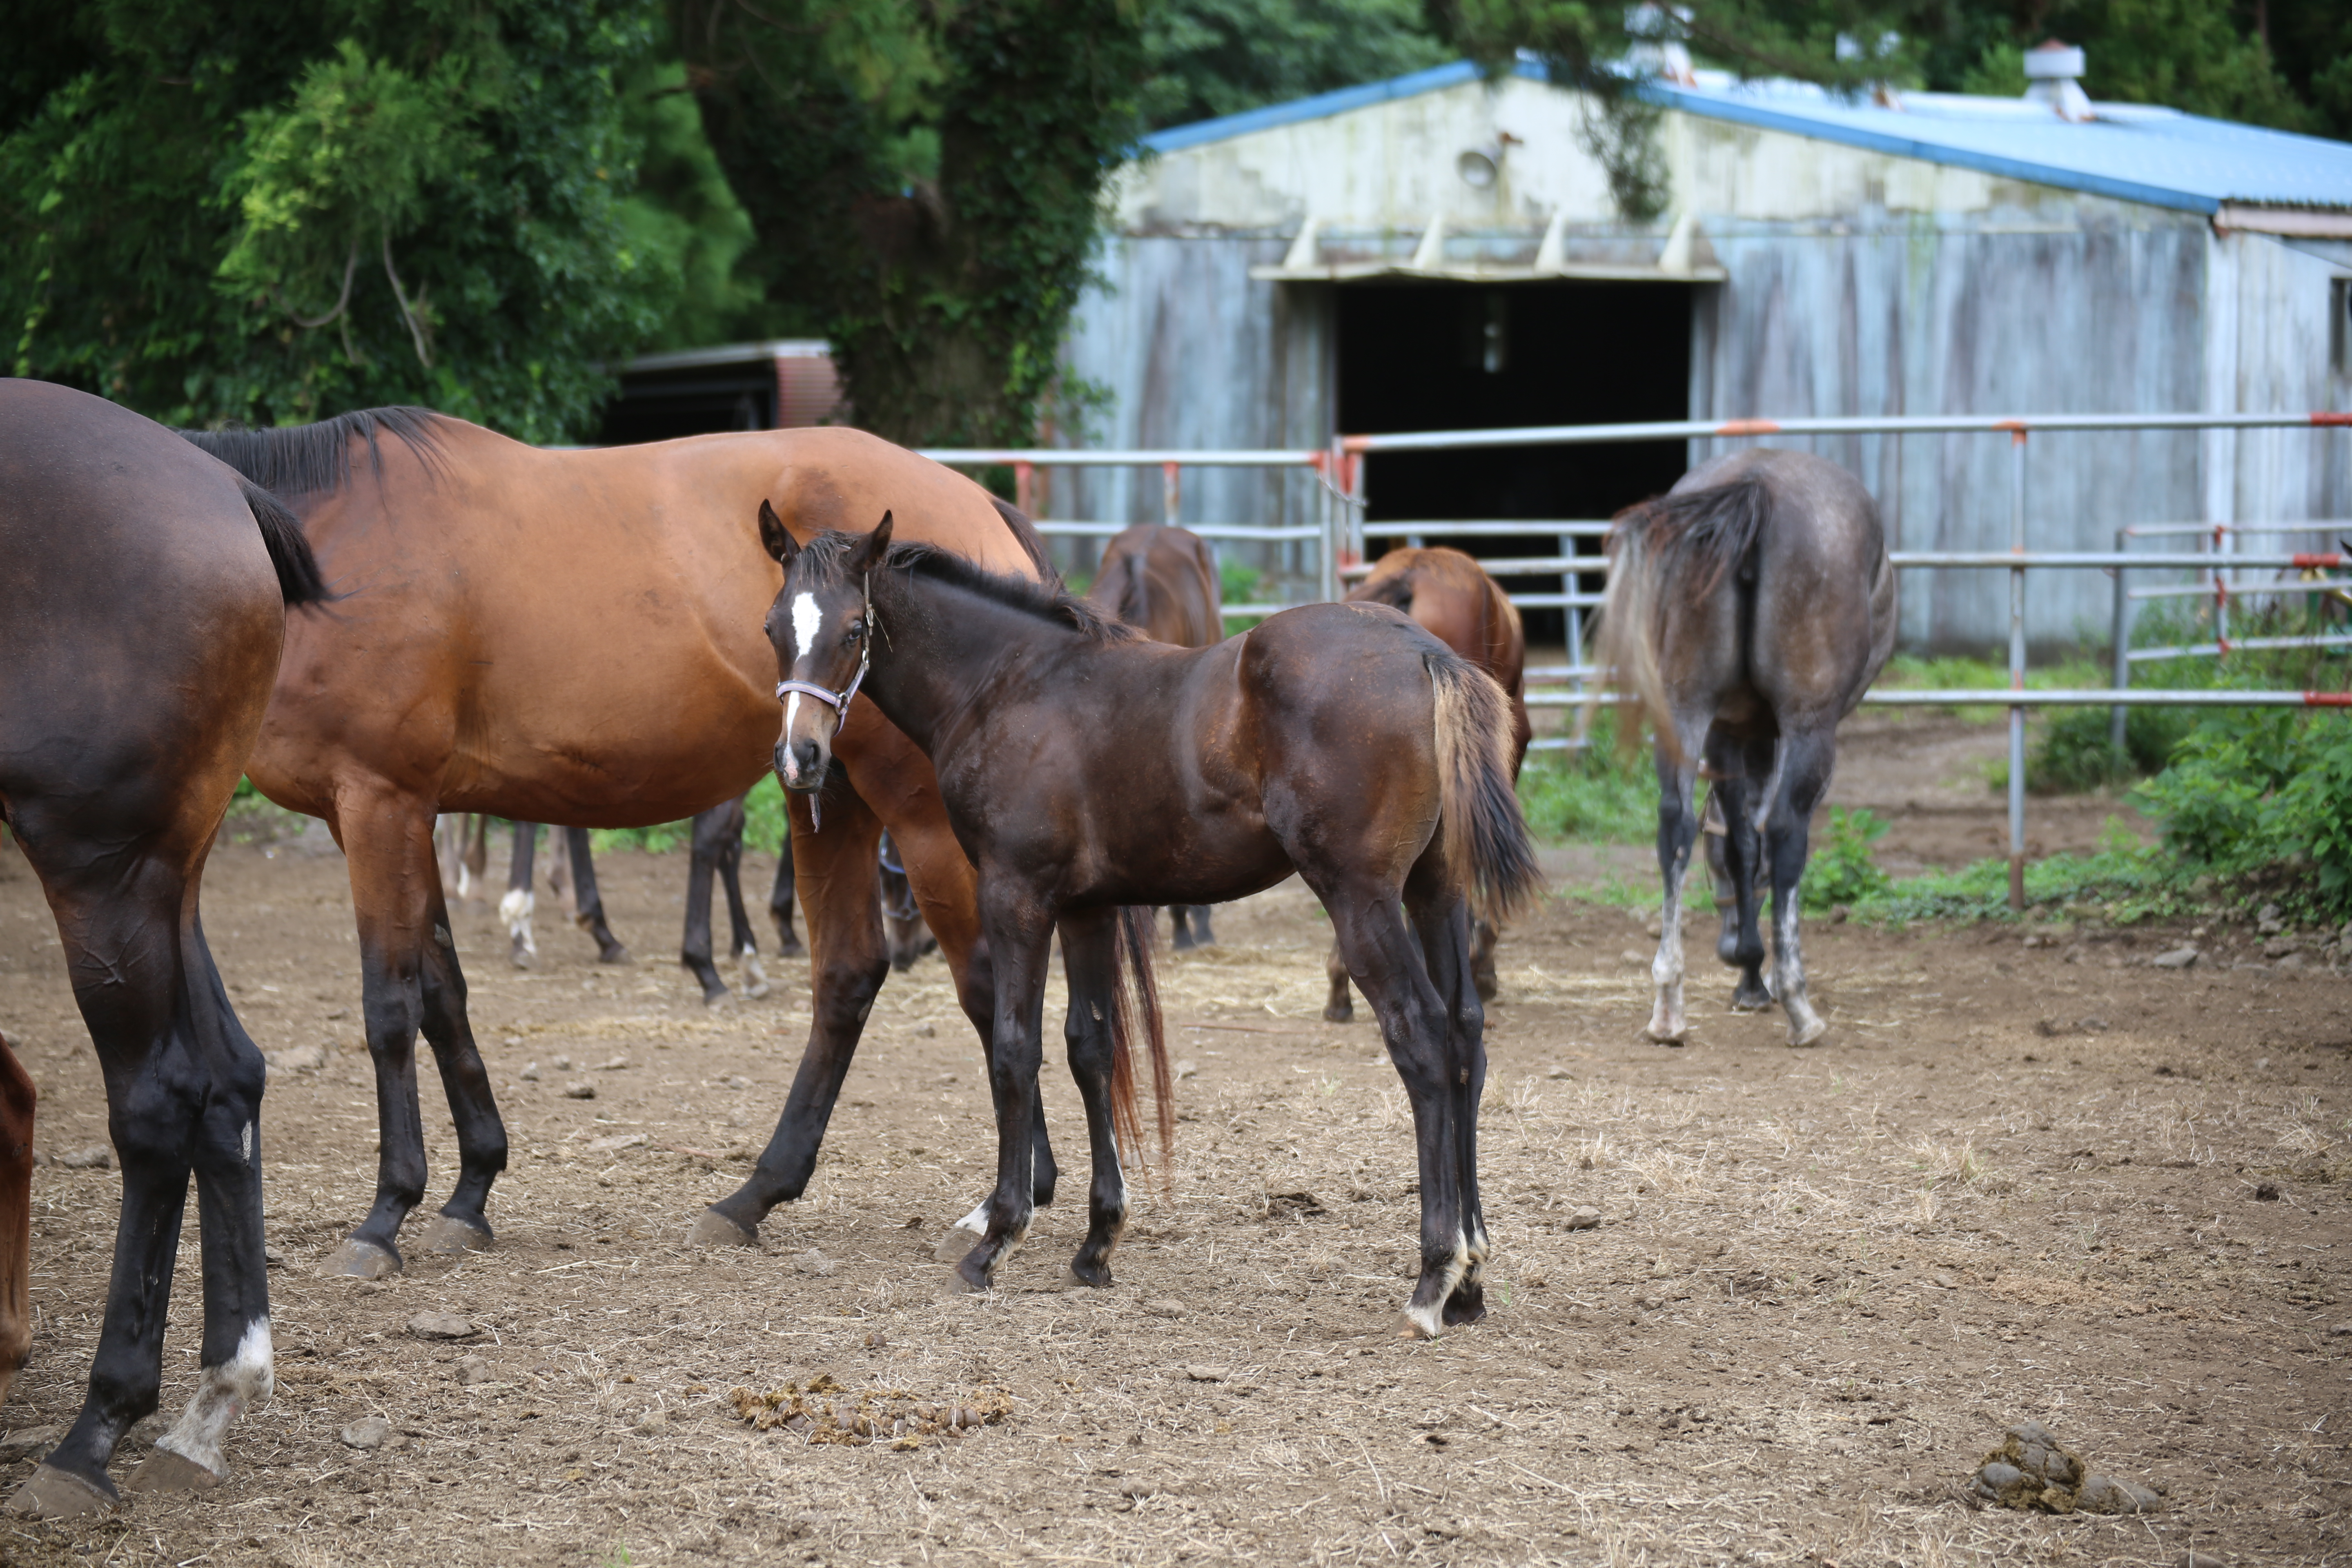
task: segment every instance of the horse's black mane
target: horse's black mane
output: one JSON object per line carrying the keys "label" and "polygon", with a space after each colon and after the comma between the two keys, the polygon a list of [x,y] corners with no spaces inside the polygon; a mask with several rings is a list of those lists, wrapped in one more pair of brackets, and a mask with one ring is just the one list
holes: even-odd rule
{"label": "horse's black mane", "polygon": [[[921,542],[893,542],[881,563],[881,571],[900,571],[952,585],[1082,635],[1087,641],[1108,644],[1142,640],[1142,633],[1102,613],[1098,607],[1068,593],[1056,575],[1045,583],[993,573],[952,550]],[[820,585],[845,580],[846,553],[863,535],[830,531],[805,545],[793,571],[806,574]]]}
{"label": "horse's black mane", "polygon": [[429,469],[436,468],[441,450],[438,414],[416,406],[394,405],[349,412],[307,426],[213,431],[180,430],[181,437],[232,467],[262,488],[284,498],[337,491],[350,481],[351,445],[355,438],[366,441],[373,471],[382,475],[381,435],[395,436],[419,455]]}

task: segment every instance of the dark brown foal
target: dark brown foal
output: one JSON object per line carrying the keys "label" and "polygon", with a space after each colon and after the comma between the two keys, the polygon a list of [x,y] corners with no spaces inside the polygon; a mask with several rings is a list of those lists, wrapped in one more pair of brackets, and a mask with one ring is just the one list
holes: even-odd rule
{"label": "dark brown foal", "polygon": [[[1348,602],[1385,604],[1406,614],[1456,653],[1494,678],[1509,698],[1513,731],[1512,776],[1515,783],[1532,733],[1524,700],[1525,641],[1520,616],[1500,585],[1469,554],[1447,547],[1393,549],[1380,558],[1370,575],[1348,594]],[[1492,1002],[1498,993],[1494,954],[1499,932],[1493,923],[1482,918],[1475,922],[1472,960],[1474,979],[1482,1001]],[[1330,989],[1324,1014],[1327,1022],[1351,1022],[1353,1014],[1347,968],[1335,943],[1327,965]]]}
{"label": "dark brown foal", "polygon": [[[1422,1200],[1421,1277],[1404,1313],[1409,1331],[1425,1336],[1484,1314],[1481,1268],[1489,1249],[1476,1185],[1475,1124],[1485,1070],[1481,1007],[1468,974],[1469,910],[1498,914],[1533,893],[1539,878],[1511,784],[1508,702],[1493,681],[1393,609],[1328,604],[1293,609],[1213,647],[1186,651],[1145,640],[1082,601],[922,545],[892,546],[889,517],[870,535],[827,534],[803,548],[765,510],[761,537],[787,571],[767,623],[786,708],[777,766],[787,785],[824,776],[835,726],[854,684],[932,758],[950,820],[979,873],[978,902],[996,985],[992,1076],[999,1132],[998,1178],[984,1237],[958,1267],[967,1285],[986,1288],[1032,1219],[1031,1141],[1047,952],[1058,929],[1070,990],[1065,1037],[1087,1110],[1094,1159],[1089,1231],[1070,1268],[1079,1283],[1104,1284],[1127,1212],[1119,1137],[1119,947],[1142,964],[1122,909],[1242,898],[1298,872],[1322,900],[1414,1105]],[[1156,1015],[1146,999],[1164,1137],[1170,1108]]]}

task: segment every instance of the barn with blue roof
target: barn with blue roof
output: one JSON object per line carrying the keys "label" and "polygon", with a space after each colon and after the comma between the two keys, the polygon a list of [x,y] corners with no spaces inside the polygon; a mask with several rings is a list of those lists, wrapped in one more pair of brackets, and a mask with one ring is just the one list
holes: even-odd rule
{"label": "barn with blue roof", "polygon": [[[2087,101],[2071,79],[2070,52],[2023,100],[1910,92],[1849,100],[1793,82],[1746,82],[1672,61],[1639,89],[1659,110],[1650,151],[1664,210],[1638,222],[1622,215],[1603,157],[1612,124],[1584,94],[1552,86],[1533,61],[1492,80],[1466,63],[1160,132],[1118,185],[1113,233],[1066,353],[1070,371],[1109,392],[1086,444],[1158,447],[1320,447],[1335,433],[1681,418],[2344,409],[2352,383],[2352,145],[2208,120],[2158,107]],[[2352,518],[2352,439],[2300,430],[2037,436],[2028,462],[2031,533],[2047,548],[2107,548],[2122,521]],[[1374,517],[1593,519],[1658,490],[1716,448],[1703,442],[1390,455],[1372,460]],[[1984,436],[1825,437],[1813,445],[1859,472],[1880,498],[1900,549],[2005,549],[2010,454]],[[2004,635],[2005,586],[1982,575],[1942,573],[1906,581],[1904,627],[1913,645],[1980,647]],[[1189,479],[1184,515],[1209,521],[1308,521],[1316,498],[1296,478],[1236,471]],[[1053,511],[1104,519],[1158,515],[1158,475],[1060,477]],[[2067,640],[2105,616],[2105,582],[2072,574],[2035,582],[2032,629],[2042,642]]]}

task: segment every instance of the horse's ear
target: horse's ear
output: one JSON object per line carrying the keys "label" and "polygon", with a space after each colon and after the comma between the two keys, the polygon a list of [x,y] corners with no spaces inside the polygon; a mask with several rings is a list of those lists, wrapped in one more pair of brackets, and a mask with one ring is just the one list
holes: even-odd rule
{"label": "horse's ear", "polygon": [[860,539],[853,548],[847,563],[848,570],[854,573],[865,573],[879,563],[889,548],[893,529],[893,513],[887,510],[881,521],[871,532]]}
{"label": "horse's ear", "polygon": [[760,505],[759,521],[761,541],[769,554],[788,570],[801,550],[769,501],[763,498]]}

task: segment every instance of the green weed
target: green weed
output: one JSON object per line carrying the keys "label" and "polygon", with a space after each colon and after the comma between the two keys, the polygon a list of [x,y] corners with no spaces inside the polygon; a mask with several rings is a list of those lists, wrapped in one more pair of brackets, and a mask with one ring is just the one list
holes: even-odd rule
{"label": "green weed", "polygon": [[1837,905],[1854,906],[1883,891],[1891,885],[1888,876],[1875,862],[1871,847],[1889,831],[1889,825],[1866,808],[1831,807],[1826,831],[1812,839],[1800,891],[1801,910],[1821,913]]}

